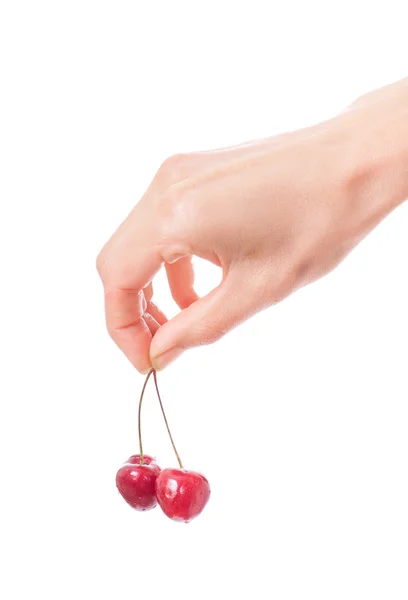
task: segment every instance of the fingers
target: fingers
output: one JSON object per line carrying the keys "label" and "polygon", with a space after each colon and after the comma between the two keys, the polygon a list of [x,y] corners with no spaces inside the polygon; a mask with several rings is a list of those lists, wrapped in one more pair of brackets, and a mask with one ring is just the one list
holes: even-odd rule
{"label": "fingers", "polygon": [[147,302],[146,312],[149,313],[158,324],[161,325],[167,322],[167,318],[164,313],[160,310],[152,300],[153,294],[153,286],[151,282],[144,290],[144,294]]}
{"label": "fingers", "polygon": [[149,355],[149,350],[152,337],[152,333],[144,317],[146,305],[146,301],[142,292],[134,290],[123,290],[117,289],[105,293],[105,308],[107,329],[111,337],[132,363],[140,372],[146,372],[151,366]]}
{"label": "fingers", "polygon": [[[105,308],[107,328],[112,338],[118,346],[125,354],[131,362],[140,372],[145,373],[152,367],[149,355],[151,340],[161,325],[167,321],[165,316],[151,301],[147,301],[143,291],[129,290],[114,290],[105,294]],[[148,291],[147,296],[152,298],[152,292]]]}
{"label": "fingers", "polygon": [[143,318],[145,322],[149,329],[152,336],[152,338],[160,327],[160,324],[154,319],[150,313],[146,312]]}
{"label": "fingers", "polygon": [[224,281],[215,289],[206,296],[192,304],[158,330],[151,343],[150,356],[153,368],[162,369],[175,359],[186,349],[194,346],[211,343],[219,339],[226,333],[256,311],[256,296],[246,288],[246,295],[242,295],[243,276],[238,269],[234,272],[230,272]]}
{"label": "fingers", "polygon": [[[227,163],[233,158],[226,152],[206,155],[177,156],[165,161],[146,194],[113,236],[101,253],[98,259],[98,269],[104,285],[107,328],[112,338],[138,370],[144,372],[151,367],[149,348],[151,343],[157,354],[168,343],[186,347],[207,341],[206,336],[199,331],[201,320],[205,329],[211,329],[206,323],[214,315],[222,330],[228,330],[239,317],[239,308],[234,313],[222,310],[222,303],[211,312],[210,307],[221,295],[220,289],[200,302],[193,286],[194,278],[191,260],[187,255],[195,251],[204,258],[213,257],[218,241],[211,225],[203,218],[197,219],[196,214],[208,214],[193,210],[183,210],[187,204],[193,207],[208,195],[200,188],[180,184],[194,176],[194,180],[202,185],[206,183],[206,176],[199,177],[199,173],[205,173],[214,165]],[[166,270],[172,296],[183,312],[170,324],[152,299],[153,291],[151,283],[162,264],[167,261]],[[245,150],[255,153],[261,151],[252,147]],[[219,288],[226,292],[229,286],[225,284]],[[244,152],[243,147],[235,152]]]}
{"label": "fingers", "polygon": [[152,283],[148,283],[150,284],[143,290],[146,301],[149,302],[152,300],[153,294],[153,287]]}
{"label": "fingers", "polygon": [[172,296],[178,306],[182,309],[189,307],[192,303],[198,300],[198,296],[194,289],[194,274],[191,256],[187,256],[180,259],[174,263],[165,265],[168,280]]}
{"label": "fingers", "polygon": [[165,322],[165,317],[154,306],[150,299],[148,303],[143,292],[162,265],[162,258],[155,242],[156,234],[154,228],[155,223],[148,212],[144,213],[143,207],[137,206],[121,226],[101,252],[97,261],[97,267],[104,286],[106,322],[108,331],[114,341],[139,371],[146,372],[151,366],[149,351],[152,336],[157,330],[159,322]]}

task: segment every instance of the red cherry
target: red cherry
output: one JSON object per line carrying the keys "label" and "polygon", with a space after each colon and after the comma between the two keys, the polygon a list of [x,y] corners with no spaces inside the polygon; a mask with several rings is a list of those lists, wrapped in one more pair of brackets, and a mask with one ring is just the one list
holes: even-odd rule
{"label": "red cherry", "polygon": [[137,510],[144,511],[149,510],[155,507],[157,503],[155,488],[155,484],[157,477],[160,472],[160,468],[152,457],[148,456],[144,456],[145,464],[140,464],[140,455],[132,455],[129,459],[119,470],[116,476],[116,485],[121,495],[130,506]]}
{"label": "red cherry", "polygon": [[210,492],[210,488],[208,480],[201,474],[183,469],[166,469],[161,471],[156,480],[156,492],[157,500],[164,513],[170,518],[174,520],[188,522],[200,514],[209,500]]}

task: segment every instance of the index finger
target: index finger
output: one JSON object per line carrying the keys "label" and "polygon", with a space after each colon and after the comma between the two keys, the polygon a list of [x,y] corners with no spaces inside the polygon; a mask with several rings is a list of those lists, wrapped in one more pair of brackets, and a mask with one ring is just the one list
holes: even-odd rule
{"label": "index finger", "polygon": [[149,214],[144,210],[143,206],[137,205],[105,246],[98,257],[97,267],[104,286],[106,323],[109,334],[117,345],[125,354],[133,365],[141,372],[146,372],[151,366],[149,355],[149,351],[152,335],[144,317],[147,305],[143,290],[151,281],[161,266],[162,260],[158,247],[154,243],[154,223],[149,222]]}

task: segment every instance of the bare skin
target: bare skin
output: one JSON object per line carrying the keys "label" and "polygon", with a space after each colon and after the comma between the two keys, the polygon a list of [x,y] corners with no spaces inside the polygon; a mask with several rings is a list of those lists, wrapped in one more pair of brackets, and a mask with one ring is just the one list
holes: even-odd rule
{"label": "bare skin", "polygon": [[[139,371],[145,372],[151,367],[162,369],[188,348],[213,342],[253,314],[280,301],[296,290],[328,273],[383,219],[408,197],[408,78],[400,82],[363,96],[343,113],[328,121],[300,131],[215,151],[173,156],[162,165],[145,194],[98,255],[97,267],[104,285],[107,328],[112,338]],[[223,268],[222,284],[200,300],[195,292],[191,258],[195,254]],[[182,311],[169,322],[152,300],[152,282],[161,266],[165,266],[172,295]]]}

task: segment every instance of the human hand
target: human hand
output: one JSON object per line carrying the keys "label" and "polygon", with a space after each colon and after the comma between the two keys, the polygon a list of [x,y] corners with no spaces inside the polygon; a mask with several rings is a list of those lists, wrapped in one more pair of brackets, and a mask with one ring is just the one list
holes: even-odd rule
{"label": "human hand", "polygon": [[[96,264],[104,285],[107,328],[112,338],[138,370],[145,372],[151,367],[162,368],[190,347],[214,342],[236,325],[258,311],[283,299],[295,290],[327,273],[408,194],[407,154],[408,124],[408,79],[365,96],[336,118],[301,131],[222,150],[174,156],[164,162],[144,196],[101,251]],[[222,267],[222,284],[200,300],[194,291],[191,258],[194,254]],[[152,280],[164,263],[171,291],[182,312],[169,321],[152,301]]]}

